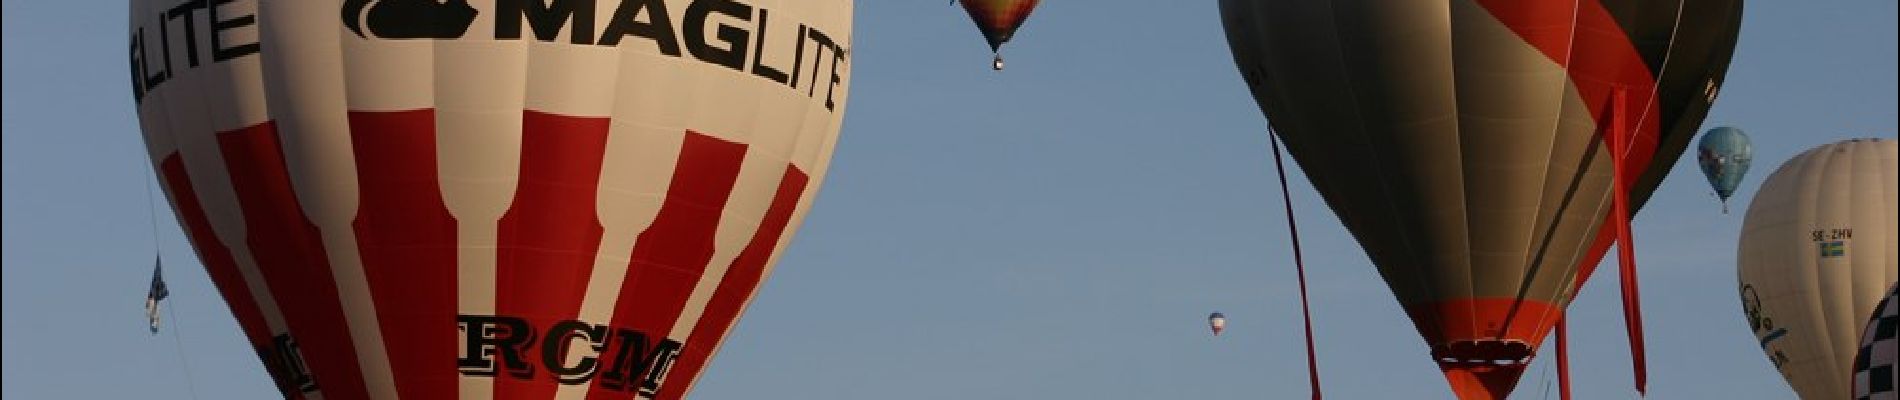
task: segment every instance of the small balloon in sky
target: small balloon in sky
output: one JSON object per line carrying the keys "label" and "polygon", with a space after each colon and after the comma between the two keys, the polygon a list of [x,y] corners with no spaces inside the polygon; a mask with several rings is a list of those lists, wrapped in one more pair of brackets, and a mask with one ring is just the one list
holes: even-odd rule
{"label": "small balloon in sky", "polygon": [[1703,136],[1698,144],[1697,157],[1698,164],[1722,203],[1723,213],[1728,213],[1727,201],[1734,193],[1751,164],[1753,154],[1751,140],[1739,129],[1725,126],[1712,129]]}
{"label": "small balloon in sky", "polygon": [[1022,25],[1039,2],[1039,0],[962,0],[961,3],[985,38],[995,55],[991,66],[993,70],[1001,71],[1004,64],[1000,52],[1000,46],[1012,39],[1014,34]]}

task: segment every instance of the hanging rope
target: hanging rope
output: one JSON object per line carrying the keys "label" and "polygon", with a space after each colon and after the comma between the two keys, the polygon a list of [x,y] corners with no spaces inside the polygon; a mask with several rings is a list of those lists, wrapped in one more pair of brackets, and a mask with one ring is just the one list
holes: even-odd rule
{"label": "hanging rope", "polygon": [[167,311],[168,315],[173,321],[171,328],[177,352],[176,352],[179,363],[186,379],[185,382],[189,393],[194,400],[200,398],[195,390],[195,382],[186,354],[185,348],[181,340],[182,333],[179,329],[180,324],[176,314],[175,306]]}
{"label": "hanging rope", "polygon": [[[186,378],[185,382],[189,393],[193,400],[200,398],[195,389],[195,380],[191,372],[179,329],[181,325],[179,320],[176,316],[176,305],[174,300],[174,307],[167,308],[166,312],[172,323],[170,327],[175,346],[176,354],[180,367]],[[162,245],[160,238],[157,219],[158,209],[156,205],[156,198],[153,194],[154,190],[153,182],[159,178],[154,167],[147,163],[148,171],[152,174],[150,179],[145,179],[145,193],[147,197],[149,220],[154,248],[155,258],[162,259]]]}
{"label": "hanging rope", "polygon": [[1271,127],[1268,128],[1271,144],[1289,230],[1298,279],[1304,328],[1307,360],[1312,399],[1317,400],[1322,398],[1317,369],[1315,350],[1303,261],[1297,226],[1291,204],[1290,195],[1278,140]]}

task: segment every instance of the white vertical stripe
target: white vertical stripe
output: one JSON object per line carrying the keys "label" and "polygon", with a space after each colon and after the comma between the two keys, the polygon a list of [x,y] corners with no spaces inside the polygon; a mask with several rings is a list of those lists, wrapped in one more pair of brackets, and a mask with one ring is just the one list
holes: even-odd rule
{"label": "white vertical stripe", "polygon": [[422,40],[368,40],[357,36],[347,29],[339,29],[348,109],[354,111],[397,111],[423,109],[434,106],[434,50],[436,41]]}
{"label": "white vertical stripe", "polygon": [[[759,229],[760,223],[770,204],[784,170],[784,161],[768,157],[754,157],[749,153],[742,165],[734,188],[723,211],[715,235],[715,252],[667,336],[672,339],[685,343],[733,261]],[[687,346],[710,345],[714,343],[686,343]]]}
{"label": "white vertical stripe", "polygon": [[[653,223],[663,202],[670,176],[679,155],[678,150],[684,137],[683,132],[653,129],[640,129],[616,123],[609,138],[597,203],[604,233],[578,314],[579,320],[594,324],[610,323],[625,279],[632,249],[639,235]],[[589,385],[564,385],[558,389],[556,399],[576,399],[584,397]],[[576,351],[570,354],[569,363],[590,352]]]}
{"label": "white vertical stripe", "polygon": [[261,46],[268,51],[262,55],[267,101],[275,106],[270,111],[276,121],[291,182],[302,208],[320,231],[341,307],[367,393],[374,398],[396,399],[395,386],[371,295],[358,251],[352,224],[359,202],[355,163],[346,111],[345,85],[340,38],[344,33],[337,21],[327,18],[310,18],[314,15],[334,15],[337,5],[326,2],[284,1],[259,4],[257,27]]}
{"label": "white vertical stripe", "polygon": [[[609,323],[621,292],[632,248],[639,234],[653,223],[663,202],[677,162],[684,137],[685,104],[672,97],[679,82],[673,79],[684,66],[678,59],[657,54],[654,50],[640,47],[614,49],[616,60],[612,92],[604,102],[611,122],[597,195],[597,212],[604,231],[578,315],[579,320],[597,324]],[[558,389],[556,399],[579,399],[585,396],[588,385],[566,385]],[[572,352],[569,361],[588,352]]]}
{"label": "white vertical stripe", "polygon": [[[459,314],[490,315],[496,313],[498,222],[512,203],[520,173],[521,129],[527,59],[526,43],[515,41],[462,41],[437,41],[433,52],[438,162],[445,205],[458,222],[458,264],[457,301]],[[494,377],[461,376],[460,397],[464,399],[492,399]]]}

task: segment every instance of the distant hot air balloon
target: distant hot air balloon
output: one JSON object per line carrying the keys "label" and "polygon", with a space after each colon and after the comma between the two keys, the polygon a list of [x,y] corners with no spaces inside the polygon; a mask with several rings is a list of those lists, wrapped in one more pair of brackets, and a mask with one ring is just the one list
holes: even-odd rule
{"label": "distant hot air balloon", "polygon": [[1020,28],[1037,5],[1040,0],[960,0],[962,4],[992,49],[994,56],[992,68],[999,71],[1003,69],[1003,61],[1000,55],[1000,46],[1012,39],[1016,31]]}
{"label": "distant hot air balloon", "polygon": [[223,1],[130,0],[130,74],[139,122],[163,187],[212,279],[285,398],[370,399],[680,398],[689,391],[799,225],[826,173],[850,87],[853,2],[848,0],[636,1],[235,0]]}
{"label": "distant hot air balloon", "polygon": [[1744,218],[1737,256],[1742,310],[1763,351],[1803,399],[1846,399],[1851,391],[1850,376],[1862,326],[1895,279],[1900,263],[1900,220],[1895,217],[1900,207],[1894,195],[1900,188],[1899,148],[1895,141],[1883,139],[1856,139],[1825,145],[1805,151],[1780,166],[1757,190]]}
{"label": "distant hot air balloon", "polygon": [[1751,164],[1753,152],[1750,140],[1741,130],[1730,127],[1718,127],[1707,132],[1698,143],[1697,159],[1701,169],[1721,201],[1723,213],[1728,213],[1727,201],[1735,191]]}
{"label": "distant hot air balloon", "polygon": [[1224,329],[1226,323],[1226,319],[1223,313],[1215,312],[1208,316],[1208,324],[1214,336],[1219,336]]}
{"label": "distant hot air balloon", "polygon": [[[1724,77],[1740,25],[1739,0],[1622,1],[1458,0],[1441,2],[1221,0],[1220,9],[1235,62],[1275,132],[1329,206],[1360,243],[1415,324],[1456,393],[1466,399],[1506,398],[1543,338],[1615,237],[1612,165],[1620,160],[1630,213],[1641,206],[1693,138]],[[1607,148],[1604,138],[1622,131],[1621,148]]]}
{"label": "distant hot air balloon", "polygon": [[1877,306],[1864,324],[1852,371],[1853,389],[1853,399],[1884,400],[1900,400],[1900,284],[1888,289],[1887,295]]}

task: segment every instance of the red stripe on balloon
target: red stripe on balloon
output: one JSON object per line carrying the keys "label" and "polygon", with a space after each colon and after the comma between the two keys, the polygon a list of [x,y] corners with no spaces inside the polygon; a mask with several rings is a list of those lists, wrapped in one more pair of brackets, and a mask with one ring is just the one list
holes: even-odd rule
{"label": "red stripe on balloon", "polygon": [[727,333],[764,277],[765,269],[784,232],[809,181],[809,177],[795,166],[788,164],[772,201],[753,237],[731,264],[708,303],[702,316],[696,323],[686,342],[695,345],[685,347],[662,388],[669,388],[658,394],[658,399],[678,399],[684,397],[688,387],[710,359],[716,346]]}
{"label": "red stripe on balloon", "polygon": [[[631,329],[646,335],[645,349],[638,349],[640,354],[650,353],[658,342],[665,339],[712,258],[715,248],[715,234],[728,198],[736,182],[747,146],[688,131],[684,139],[666,197],[652,225],[638,236],[614,310],[611,325],[617,328]],[[629,387],[611,388],[599,378],[589,391],[589,399],[629,398],[641,379],[624,379]],[[616,340],[609,344],[604,355],[618,355],[625,344]],[[686,347],[712,345],[687,342]],[[635,373],[634,377],[644,377],[645,373]]]}
{"label": "red stripe on balloon", "polygon": [[249,127],[217,134],[228,172],[246,224],[248,246],[311,373],[316,379],[317,388],[326,398],[339,399],[367,398],[357,356],[338,297],[337,289],[320,232],[304,213],[295,192],[282,152],[274,123],[267,122]]}
{"label": "red stripe on balloon", "polygon": [[447,339],[459,335],[454,324],[457,312],[456,267],[457,226],[442,197],[438,176],[434,112],[426,110],[348,113],[362,202],[353,224],[364,270],[399,397],[415,399],[452,398],[458,395],[458,375],[450,360],[457,358],[456,341]]}
{"label": "red stripe on balloon", "polygon": [[[221,294],[260,360],[266,368],[272,368],[268,355],[272,333],[266,323],[258,304],[259,299],[253,295],[231,252],[216,235],[205,212],[179,154],[175,152],[164,157],[159,168],[163,178],[161,183],[171,195],[175,209],[210,278]],[[293,398],[301,398],[301,393],[280,384],[279,390]],[[283,371],[272,371],[272,376],[282,376]]]}
{"label": "red stripe on balloon", "polygon": [[[524,110],[522,125],[522,148],[518,189],[510,209],[500,218],[496,267],[496,306],[497,314],[524,318],[532,326],[542,330],[577,316],[604,229],[596,214],[598,184],[602,170],[610,119],[602,117],[572,117]],[[495,379],[495,399],[548,399],[554,396],[558,383],[544,370],[536,368],[531,379]],[[540,351],[523,352],[531,364],[538,364]],[[452,369],[453,356],[437,360],[441,369]],[[538,338],[528,344],[537,350],[540,346]],[[454,327],[450,320],[442,320],[444,326]]]}
{"label": "red stripe on balloon", "polygon": [[[1597,118],[1605,118],[1611,106],[1613,90],[1619,87],[1627,89],[1633,112],[1640,112],[1640,123],[1624,144],[1629,150],[1624,159],[1627,164],[1621,174],[1626,181],[1635,182],[1647,170],[1658,145],[1660,112],[1655,98],[1656,78],[1627,33],[1599,1],[1559,2],[1504,0],[1477,0],[1499,21],[1566,71],[1583,101]],[[1608,122],[1598,122],[1598,129],[1608,128]]]}

